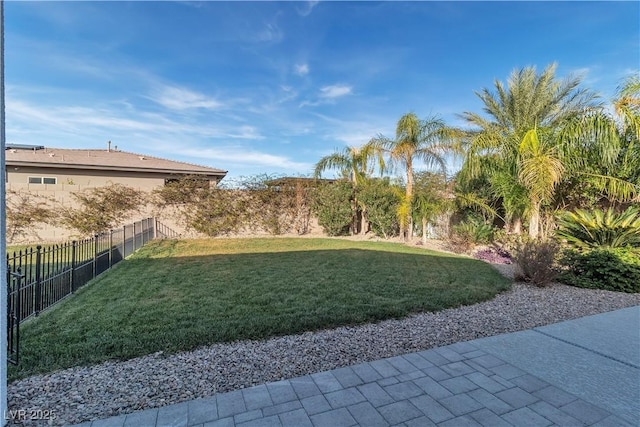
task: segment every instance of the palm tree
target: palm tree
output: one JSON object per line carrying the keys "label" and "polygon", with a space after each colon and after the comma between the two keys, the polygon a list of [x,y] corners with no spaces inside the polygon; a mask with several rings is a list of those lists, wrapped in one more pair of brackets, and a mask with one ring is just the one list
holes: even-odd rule
{"label": "palm tree", "polygon": [[361,147],[346,147],[341,151],[337,151],[329,155],[322,157],[316,164],[314,170],[314,175],[317,179],[324,172],[329,169],[338,170],[342,175],[355,185],[357,185],[361,183],[373,174],[375,166],[376,151],[371,144],[366,144]]}
{"label": "palm tree", "polygon": [[520,183],[526,188],[529,198],[529,235],[537,238],[540,228],[541,205],[543,201],[552,199],[557,185],[563,177],[565,167],[559,155],[558,147],[548,142],[553,141],[552,137],[546,138],[539,138],[540,133],[536,127],[525,134],[519,148],[518,175]]}
{"label": "palm tree", "polygon": [[611,202],[640,201],[640,77],[633,76],[628,78],[618,91],[617,98],[613,100],[613,114],[604,109],[593,110],[566,125],[560,135],[560,143],[572,175],[593,186]]}
{"label": "palm tree", "polygon": [[421,222],[422,228],[422,242],[425,246],[427,242],[427,230],[429,222],[433,221],[440,215],[446,212],[452,205],[451,201],[447,197],[447,183],[446,176],[439,174],[435,174],[428,172],[419,172],[416,177],[416,191],[412,202],[413,206],[412,208],[415,219]]}
{"label": "palm tree", "polygon": [[[466,112],[462,115],[474,128],[468,135],[468,143],[462,177],[468,179],[484,175],[489,177],[488,181],[497,196],[508,202],[505,206],[507,216],[515,225],[524,217],[529,220],[529,234],[533,237],[539,234],[540,207],[552,196],[556,185],[563,176],[565,153],[557,148],[557,132],[564,125],[580,117],[587,108],[597,107],[596,96],[592,92],[579,88],[580,79],[572,77],[560,81],[555,78],[556,64],[551,64],[538,74],[534,66],[512,71],[505,88],[500,81],[495,81],[495,93],[485,89],[477,94],[484,104],[484,110],[489,119],[475,113]],[[496,180],[490,177],[501,177]]]}
{"label": "palm tree", "polygon": [[622,128],[631,132],[636,141],[640,140],[640,76],[635,74],[628,77],[618,91],[618,95],[614,102],[615,111],[622,120]]}
{"label": "palm tree", "polygon": [[455,130],[447,127],[443,121],[436,117],[429,117],[424,120],[420,120],[415,113],[407,113],[400,118],[396,127],[396,134],[394,139],[379,135],[370,142],[375,147],[381,152],[386,153],[389,157],[391,167],[399,165],[406,171],[406,185],[404,207],[400,213],[401,232],[405,240],[409,239],[409,234],[412,227],[411,202],[413,198],[414,170],[414,163],[421,160],[429,167],[435,166],[446,174],[445,154],[449,152],[455,151],[455,141],[457,134]]}
{"label": "palm tree", "polygon": [[366,144],[361,147],[346,147],[341,151],[337,151],[320,159],[316,164],[314,170],[314,177],[319,178],[323,172],[329,169],[337,170],[346,179],[351,182],[352,188],[352,208],[353,214],[352,233],[357,234],[358,207],[362,208],[361,217],[361,221],[360,233],[366,233],[366,206],[361,206],[357,198],[357,188],[364,183],[373,173],[375,168],[376,156],[381,169],[383,164],[382,157],[372,144]]}

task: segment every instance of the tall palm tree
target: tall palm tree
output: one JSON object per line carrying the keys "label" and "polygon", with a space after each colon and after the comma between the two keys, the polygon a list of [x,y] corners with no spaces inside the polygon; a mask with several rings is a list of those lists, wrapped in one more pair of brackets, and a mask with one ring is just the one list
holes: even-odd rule
{"label": "tall palm tree", "polygon": [[[562,175],[564,163],[561,152],[554,148],[557,144],[556,133],[564,125],[581,116],[585,109],[597,107],[596,96],[590,91],[579,88],[581,80],[573,76],[559,81],[555,76],[556,64],[551,64],[538,74],[534,66],[512,71],[506,86],[499,81],[495,81],[495,93],[485,88],[477,94],[482,101],[487,118],[476,113],[466,112],[462,115],[474,128],[468,135],[468,142],[462,176],[469,179],[483,175],[490,177],[500,176],[500,180],[488,179],[496,195],[510,203],[504,206],[508,211],[506,216],[516,223],[524,216],[529,220],[529,235],[538,236],[540,208],[549,198]],[[539,176],[535,175],[554,171],[552,175]],[[503,185],[506,181],[518,185]],[[539,138],[540,133],[544,134],[544,138]]]}
{"label": "tall palm tree", "polygon": [[314,170],[314,175],[317,179],[327,170],[333,169],[338,171],[343,177],[351,182],[352,188],[352,209],[353,213],[352,230],[353,235],[357,233],[358,208],[362,208],[360,232],[366,234],[366,206],[361,206],[357,197],[357,188],[365,183],[366,180],[371,177],[375,169],[377,158],[378,164],[382,169],[384,163],[379,151],[371,144],[366,144],[360,147],[345,147],[342,151],[337,151],[320,159],[316,164]]}
{"label": "tall palm tree", "polygon": [[394,166],[401,166],[406,172],[405,208],[400,214],[401,232],[405,240],[409,238],[412,226],[411,203],[413,196],[414,172],[414,163],[421,160],[429,167],[436,167],[446,174],[445,154],[455,150],[456,131],[446,126],[442,120],[436,117],[429,117],[424,120],[420,120],[415,113],[407,113],[401,117],[397,123],[395,139],[390,138],[380,135],[372,139],[371,144],[381,152],[386,153],[389,157],[389,165],[391,170]]}

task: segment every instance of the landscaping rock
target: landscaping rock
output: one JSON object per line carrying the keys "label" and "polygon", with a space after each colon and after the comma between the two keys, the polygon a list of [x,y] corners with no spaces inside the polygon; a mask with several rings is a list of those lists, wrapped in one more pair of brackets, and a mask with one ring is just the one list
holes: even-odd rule
{"label": "landscaping rock", "polygon": [[[273,338],[261,341],[246,341],[214,345],[191,352],[172,354],[158,353],[122,362],[109,362],[94,366],[74,368],[15,381],[9,385],[9,410],[52,410],[56,416],[53,425],[82,422],[170,404],[260,384],[449,344],[488,336],[517,331],[640,304],[640,295],[577,288],[556,284],[545,289],[516,283],[512,289],[487,302],[431,313],[418,314],[402,319]],[[48,420],[27,420],[13,425],[48,425]]]}

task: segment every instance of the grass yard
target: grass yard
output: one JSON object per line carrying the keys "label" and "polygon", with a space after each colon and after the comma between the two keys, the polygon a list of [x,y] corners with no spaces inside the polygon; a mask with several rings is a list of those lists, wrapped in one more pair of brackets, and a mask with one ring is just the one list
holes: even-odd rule
{"label": "grass yard", "polygon": [[193,349],[214,343],[267,337],[406,316],[411,313],[436,310],[470,304],[489,299],[510,287],[509,282],[485,262],[393,243],[359,242],[337,239],[262,238],[256,239],[167,240],[152,242],[131,257],[66,300],[21,327],[20,366],[10,366],[9,377],[15,379],[68,367],[93,364],[112,359],[127,359],[159,351],[174,352]]}

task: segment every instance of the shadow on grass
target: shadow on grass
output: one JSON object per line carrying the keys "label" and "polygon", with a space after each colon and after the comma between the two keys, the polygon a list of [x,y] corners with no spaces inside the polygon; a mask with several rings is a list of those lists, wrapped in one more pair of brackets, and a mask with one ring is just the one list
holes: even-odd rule
{"label": "shadow on grass", "polygon": [[227,254],[157,258],[147,256],[130,258],[80,291],[74,296],[23,325],[20,366],[9,369],[11,379],[73,366],[93,364],[112,359],[127,359],[159,351],[170,352],[190,350],[215,343],[247,339],[258,339],[346,325],[351,325],[402,317],[416,312],[433,311],[470,304],[493,298],[496,294],[509,288],[509,282],[489,265],[477,260],[414,250],[407,252],[359,249],[331,249],[259,253]]}

